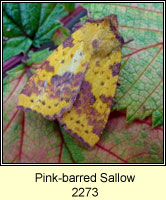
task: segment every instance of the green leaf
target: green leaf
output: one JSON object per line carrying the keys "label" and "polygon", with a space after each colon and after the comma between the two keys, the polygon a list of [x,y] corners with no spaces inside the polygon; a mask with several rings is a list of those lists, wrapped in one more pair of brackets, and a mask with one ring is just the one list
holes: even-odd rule
{"label": "green leaf", "polygon": [[73,12],[75,7],[75,4],[73,3],[64,3],[65,9],[69,12]]}
{"label": "green leaf", "polygon": [[24,63],[29,66],[35,63],[40,63],[46,59],[47,59],[47,57],[53,52],[48,50],[50,49],[46,49],[36,52],[31,51],[28,53],[29,59]]}
{"label": "green leaf", "polygon": [[37,48],[39,44],[42,44],[48,42],[52,36],[55,31],[63,25],[58,21],[58,19],[63,17],[67,15],[67,12],[65,12],[64,7],[62,4],[57,4],[57,5],[52,11],[44,22],[39,28],[35,35],[34,40],[34,46],[37,46]]}
{"label": "green leaf", "polygon": [[45,22],[50,14],[54,9],[56,7],[56,3],[42,3],[41,9],[40,22],[40,26]]}
{"label": "green leaf", "polygon": [[22,27],[25,33],[31,38],[36,34],[36,32],[38,29],[40,17],[41,8],[41,4],[39,3],[20,3],[20,13],[21,17]]}
{"label": "green leaf", "polygon": [[7,76],[3,79],[3,85],[5,88],[3,88],[3,95],[4,95],[6,90],[4,89],[6,88],[10,88],[8,86],[9,83],[18,78],[21,74],[25,72],[25,69],[23,64],[18,65],[16,68],[14,68],[12,69],[7,72]]}
{"label": "green leaf", "polygon": [[[4,51],[7,52],[11,46],[12,50],[10,50],[10,54],[3,53],[4,56],[3,60],[5,61],[9,58],[21,52],[27,52],[32,44],[36,47],[38,47],[43,44],[51,40],[52,35],[62,26],[62,23],[58,20],[68,14],[65,9],[64,5],[59,3],[4,3],[3,8],[3,36]],[[19,45],[15,45],[15,48],[12,44],[15,39],[16,41],[15,43],[19,41]],[[24,37],[25,40],[20,40]],[[32,41],[30,45],[30,41]],[[21,42],[22,41],[22,45]]]}
{"label": "green leaf", "polygon": [[163,3],[154,4],[156,3],[109,3],[105,4],[85,3],[84,6],[90,9],[91,17],[97,19],[112,14],[116,14],[118,18],[121,34],[124,38],[126,40],[134,38],[134,41],[124,46],[122,50],[121,72],[119,78],[120,87],[117,87],[115,98],[116,105],[112,108],[118,110],[127,109],[127,122],[130,122],[137,118],[139,119],[143,119],[152,114],[153,122],[153,126],[160,126],[163,122],[163,12]]}
{"label": "green leaf", "polygon": [[3,12],[3,36],[8,39],[12,37],[16,37],[25,35],[23,33],[15,23],[13,23],[12,19],[11,19],[7,16],[5,12]]}
{"label": "green leaf", "polygon": [[162,111],[161,113],[162,109],[161,107],[160,110],[157,110],[153,112],[152,119],[154,127],[156,126],[160,126],[159,125],[163,124],[163,113]]}
{"label": "green leaf", "polygon": [[66,133],[63,128],[61,128],[65,143],[66,143],[66,145],[71,153],[73,157],[74,161],[80,163],[80,162],[84,162],[85,158],[84,157],[83,151],[85,150],[84,147],[83,147],[78,144],[77,143],[74,139],[73,141],[73,137],[70,135],[68,134],[70,133]]}
{"label": "green leaf", "polygon": [[9,58],[18,54],[22,52],[22,53],[26,53],[30,47],[32,43],[31,39],[27,38],[23,36],[21,36],[19,37],[10,39],[6,44],[3,50],[3,61],[5,61]]}

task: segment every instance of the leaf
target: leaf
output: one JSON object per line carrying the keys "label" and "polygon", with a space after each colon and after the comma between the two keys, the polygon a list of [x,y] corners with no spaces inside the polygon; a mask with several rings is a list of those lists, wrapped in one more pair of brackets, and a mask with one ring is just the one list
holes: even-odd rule
{"label": "leaf", "polygon": [[57,45],[59,45],[66,39],[70,36],[70,32],[67,28],[63,27],[60,27],[53,36],[52,38],[54,42],[55,47]]}
{"label": "leaf", "polygon": [[[62,27],[62,23],[58,20],[68,14],[65,10],[64,4],[50,3],[3,3],[3,29],[4,43],[7,43],[4,47],[3,60],[5,61],[9,58],[16,55],[21,52],[26,53],[30,47],[33,43],[33,46],[38,47],[43,44],[51,40],[51,38],[55,31]],[[10,53],[8,54],[9,49]]]}
{"label": "leaf", "polygon": [[160,126],[163,122],[163,12],[162,14],[163,7],[162,3],[154,4],[156,3],[110,3],[105,4],[85,3],[84,6],[89,8],[92,18],[101,18],[112,13],[117,15],[121,34],[124,38],[126,40],[134,38],[134,41],[124,46],[122,52],[123,58],[121,64],[121,70],[119,78],[119,83],[120,85],[117,89],[115,97],[116,104],[113,108],[118,110],[127,109],[127,122],[131,122],[135,119],[143,119],[152,114],[153,126]]}
{"label": "leaf", "polygon": [[73,12],[75,7],[75,4],[73,3],[64,3],[65,9],[69,12]]}
{"label": "leaf", "polygon": [[64,11],[64,6],[60,4],[57,4],[57,5],[40,27],[39,26],[38,30],[35,35],[34,40],[34,46],[37,46],[37,48],[39,44],[42,44],[48,42],[53,34],[58,28],[62,26],[62,25],[58,20],[58,19],[67,15],[67,12]]}
{"label": "leaf", "polygon": [[31,39],[27,38],[23,36],[21,36],[19,37],[10,39],[6,44],[4,49],[3,52],[3,61],[7,60],[8,59],[14,55],[16,55],[22,52],[22,53],[26,53],[30,47],[32,43]]}
{"label": "leaf", "polygon": [[29,57],[29,58],[26,62],[25,60],[25,64],[29,66],[35,63],[40,63],[46,59],[46,58],[53,52],[48,50],[50,49],[45,49],[34,53],[33,51],[29,51],[28,55]]}

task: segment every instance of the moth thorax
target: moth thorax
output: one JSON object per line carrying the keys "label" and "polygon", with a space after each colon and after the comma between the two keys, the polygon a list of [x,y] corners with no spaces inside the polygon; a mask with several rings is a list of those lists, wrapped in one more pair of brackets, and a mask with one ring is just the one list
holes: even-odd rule
{"label": "moth thorax", "polygon": [[120,48],[121,47],[121,43],[114,37],[110,38],[106,38],[98,39],[94,39],[92,42],[92,51],[93,53],[91,54],[96,54],[94,55],[102,57],[106,56],[111,53],[111,52],[116,50]]}

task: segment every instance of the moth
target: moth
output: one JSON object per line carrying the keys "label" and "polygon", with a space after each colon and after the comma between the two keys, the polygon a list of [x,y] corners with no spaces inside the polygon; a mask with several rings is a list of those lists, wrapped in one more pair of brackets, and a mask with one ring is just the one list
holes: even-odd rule
{"label": "moth", "polygon": [[32,111],[42,114],[46,119],[51,120],[57,119],[64,128],[66,132],[70,133],[74,137],[87,147],[93,147],[99,140],[106,125],[112,105],[120,70],[121,52],[121,48],[125,42],[118,30],[118,23],[116,15],[113,14],[98,20],[89,19],[55,50],[42,64],[30,78],[18,98],[18,108],[19,108],[25,111]]}

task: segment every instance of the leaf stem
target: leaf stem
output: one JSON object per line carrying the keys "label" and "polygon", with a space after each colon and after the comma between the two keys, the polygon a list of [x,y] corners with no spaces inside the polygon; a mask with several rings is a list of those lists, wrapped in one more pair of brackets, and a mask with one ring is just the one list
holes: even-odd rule
{"label": "leaf stem", "polygon": [[67,16],[61,19],[60,21],[65,25],[70,21],[82,11],[85,9],[81,6],[78,6],[74,11]]}
{"label": "leaf stem", "polygon": [[22,60],[24,56],[23,53],[19,53],[21,54],[12,57],[5,62],[3,66],[3,73],[4,73],[11,69],[15,66],[22,63]]}
{"label": "leaf stem", "polygon": [[37,50],[37,48],[32,46],[27,53],[23,54],[24,53],[21,53],[8,59],[3,65],[3,73],[4,73],[13,68],[19,64],[24,63],[24,61],[28,59],[28,54],[30,50],[35,51]]}
{"label": "leaf stem", "polygon": [[29,65],[28,67],[25,63],[24,65],[25,69],[29,79],[32,75],[31,71],[30,73]]}

